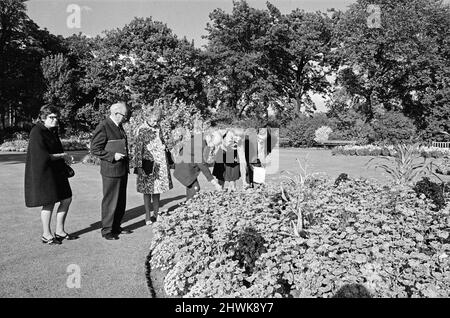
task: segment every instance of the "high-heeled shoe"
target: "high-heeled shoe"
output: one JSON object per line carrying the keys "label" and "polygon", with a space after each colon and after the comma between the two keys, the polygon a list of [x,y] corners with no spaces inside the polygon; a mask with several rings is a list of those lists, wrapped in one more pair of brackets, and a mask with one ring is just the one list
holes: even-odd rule
{"label": "high-heeled shoe", "polygon": [[57,240],[63,242],[61,241],[65,239],[68,240],[74,240],[78,238],[77,236],[71,235],[67,233],[66,234],[65,236],[61,236],[55,233],[55,237]]}
{"label": "high-heeled shoe", "polygon": [[51,239],[48,239],[43,236],[42,235],[41,240],[43,244],[54,245],[59,245],[62,243],[59,240],[54,237],[50,238]]}

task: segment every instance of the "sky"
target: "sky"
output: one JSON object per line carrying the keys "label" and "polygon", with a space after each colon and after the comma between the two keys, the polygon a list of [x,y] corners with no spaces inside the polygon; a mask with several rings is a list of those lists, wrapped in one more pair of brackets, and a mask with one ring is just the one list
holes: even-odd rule
{"label": "sky", "polygon": [[[232,5],[232,0],[91,0],[87,1],[77,0],[27,0],[27,14],[42,28],[47,28],[51,33],[66,36],[81,32],[91,36],[96,36],[104,31],[122,27],[127,24],[135,17],[151,17],[155,20],[163,22],[180,38],[186,36],[188,40],[194,40],[195,46],[201,47],[207,43],[201,36],[206,34],[205,28],[209,18],[209,13],[218,7],[231,13]],[[297,8],[307,11],[324,11],[328,8],[345,10],[347,6],[357,0],[273,0],[269,1],[280,9],[282,13],[288,13]],[[262,9],[266,7],[266,0],[248,0],[249,6]],[[74,14],[80,9],[79,19],[76,20]]]}
{"label": "sky", "polygon": [[[27,15],[42,28],[46,28],[49,32],[66,37],[74,34],[83,33],[89,36],[96,36],[107,30],[121,28],[132,21],[134,17],[150,17],[154,20],[164,22],[180,38],[185,36],[189,41],[194,40],[195,46],[200,48],[206,45],[206,40],[202,39],[202,35],[206,35],[205,27],[209,19],[209,14],[218,7],[230,13],[232,9],[232,0],[84,0],[27,0]],[[298,8],[308,11],[325,11],[331,8],[339,9],[345,11],[348,6],[357,0],[270,0],[282,13],[288,13]],[[313,95],[312,98],[319,111],[325,111],[325,99],[318,95]],[[252,8],[266,9],[266,0],[246,0]]]}

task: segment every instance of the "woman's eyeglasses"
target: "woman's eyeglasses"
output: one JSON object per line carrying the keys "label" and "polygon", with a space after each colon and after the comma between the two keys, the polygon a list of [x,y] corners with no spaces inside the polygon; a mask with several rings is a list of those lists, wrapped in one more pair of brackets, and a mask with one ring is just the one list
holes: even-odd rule
{"label": "woman's eyeglasses", "polygon": [[58,120],[58,116],[48,116],[47,119],[56,120]]}

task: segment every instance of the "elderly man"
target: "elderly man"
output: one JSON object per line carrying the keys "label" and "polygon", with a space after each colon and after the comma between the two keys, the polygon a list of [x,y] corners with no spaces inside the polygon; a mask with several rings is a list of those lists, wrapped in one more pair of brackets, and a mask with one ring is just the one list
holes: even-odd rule
{"label": "elderly man", "polygon": [[101,159],[100,168],[100,172],[102,176],[103,192],[103,198],[101,208],[102,229],[101,232],[103,237],[108,240],[117,240],[119,234],[128,234],[132,232],[121,228],[121,223],[125,212],[126,204],[126,193],[129,168],[128,148],[127,137],[122,124],[127,119],[128,111],[126,104],[123,102],[114,103],[110,108],[110,116],[100,123],[95,130],[91,142],[91,153]]}

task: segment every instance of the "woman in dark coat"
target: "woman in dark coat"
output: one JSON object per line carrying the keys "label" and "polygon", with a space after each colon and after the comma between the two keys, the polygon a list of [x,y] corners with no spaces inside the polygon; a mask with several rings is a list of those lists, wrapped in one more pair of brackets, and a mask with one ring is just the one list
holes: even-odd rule
{"label": "woman in dark coat", "polygon": [[[62,239],[73,239],[76,237],[71,236],[65,232],[64,225],[67,214],[72,198],[72,191],[67,177],[64,172],[66,162],[70,162],[71,158],[68,154],[64,153],[61,142],[57,133],[59,112],[57,108],[50,106],[43,106],[40,111],[40,121],[31,129],[27,153],[25,172],[25,202],[27,207],[38,207],[42,206],[41,214],[41,218],[43,229],[42,242],[46,244],[61,244]],[[55,205],[58,201],[60,203],[57,212],[57,222],[56,226],[55,237],[52,234],[50,227],[51,216]]]}

